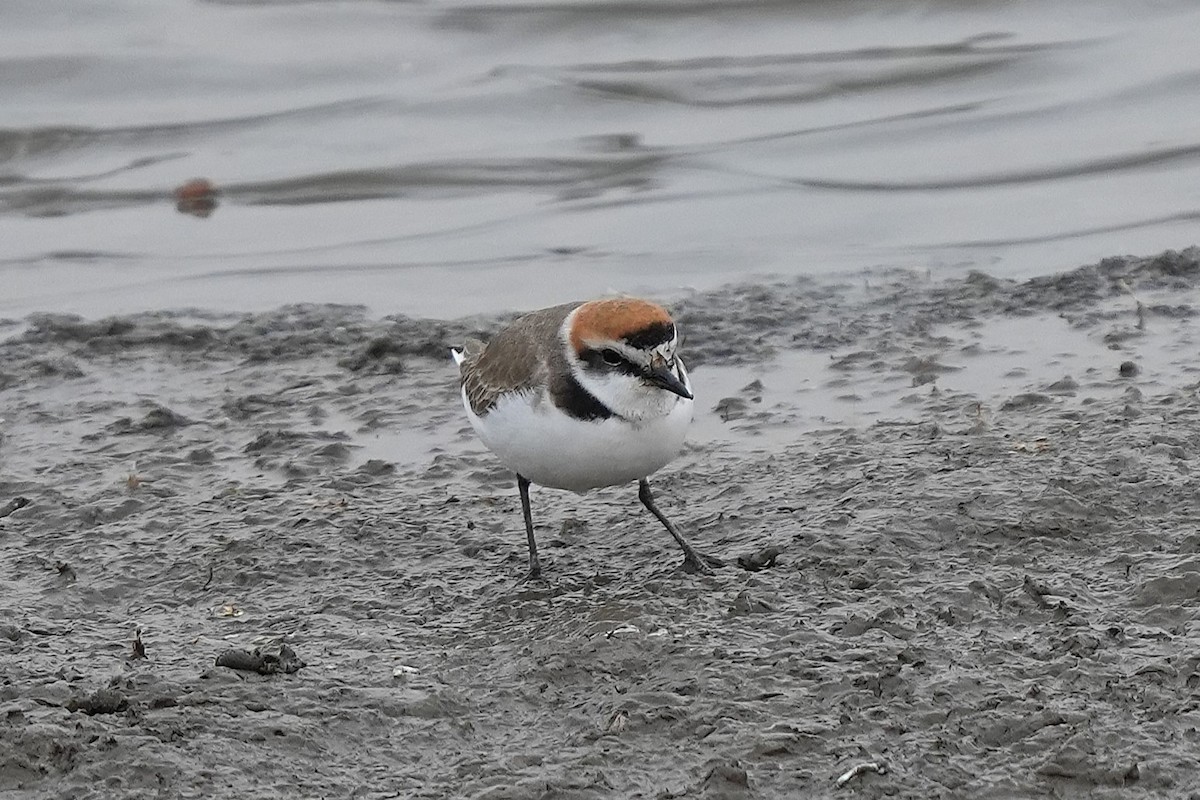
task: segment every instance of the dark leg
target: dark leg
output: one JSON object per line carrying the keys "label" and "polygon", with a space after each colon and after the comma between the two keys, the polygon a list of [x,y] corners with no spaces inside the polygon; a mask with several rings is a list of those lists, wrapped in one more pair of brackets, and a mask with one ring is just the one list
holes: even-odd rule
{"label": "dark leg", "polygon": [[639,483],[639,499],[667,530],[681,547],[685,555],[683,566],[685,572],[711,574],[711,567],[718,567],[723,566],[724,562],[717,558],[698,553],[687,541],[655,505],[649,484],[647,479],[641,479]]}
{"label": "dark leg", "polygon": [[517,473],[517,482],[522,505],[523,516],[526,528],[529,554],[529,562],[530,570],[526,580],[539,579],[541,574],[541,570],[533,528],[529,491],[530,481]]}

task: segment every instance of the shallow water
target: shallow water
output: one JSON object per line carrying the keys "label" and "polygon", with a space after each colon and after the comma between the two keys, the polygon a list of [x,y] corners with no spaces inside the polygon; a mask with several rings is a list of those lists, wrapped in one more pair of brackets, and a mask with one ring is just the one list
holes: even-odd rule
{"label": "shallow water", "polygon": [[[1004,277],[1040,274],[1123,252],[1151,252],[1192,243],[1200,205],[1200,53],[1194,45],[1200,10],[1194,3],[712,2],[196,2],[168,4],[107,0],[67,12],[34,0],[12,0],[0,32],[0,264],[2,317],[54,308],[94,315],[147,308],[261,309],[301,300],[365,303],[374,311],[438,316],[521,308],[615,289],[671,296],[757,274],[825,274],[894,265],[941,273],[979,267]],[[171,189],[201,175],[223,192],[207,219],[176,212]]]}

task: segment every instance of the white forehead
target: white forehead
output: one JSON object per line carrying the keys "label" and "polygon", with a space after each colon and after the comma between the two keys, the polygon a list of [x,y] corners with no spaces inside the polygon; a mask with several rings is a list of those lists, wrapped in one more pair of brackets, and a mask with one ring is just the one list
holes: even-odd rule
{"label": "white forehead", "polygon": [[671,339],[651,349],[651,355],[659,355],[667,359],[671,358],[675,353],[678,343],[678,333],[676,332]]}

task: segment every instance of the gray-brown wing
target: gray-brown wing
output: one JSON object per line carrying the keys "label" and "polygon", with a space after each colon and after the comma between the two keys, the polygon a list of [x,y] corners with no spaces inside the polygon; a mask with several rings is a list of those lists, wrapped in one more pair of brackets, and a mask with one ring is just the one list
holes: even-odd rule
{"label": "gray-brown wing", "polygon": [[477,342],[468,343],[460,369],[461,381],[472,410],[481,417],[493,408],[502,394],[527,389],[544,382],[550,366],[564,364],[558,333],[567,315],[581,303],[575,302],[531,312],[519,318],[480,348]]}

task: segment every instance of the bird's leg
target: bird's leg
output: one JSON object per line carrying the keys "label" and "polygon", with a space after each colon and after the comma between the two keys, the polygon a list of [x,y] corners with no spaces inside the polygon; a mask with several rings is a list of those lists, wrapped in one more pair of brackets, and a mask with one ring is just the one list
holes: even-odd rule
{"label": "bird's leg", "polygon": [[517,473],[517,482],[522,505],[523,514],[527,535],[530,570],[525,580],[535,580],[541,578],[541,570],[533,528],[529,491],[530,481],[521,475]]}
{"label": "bird's leg", "polygon": [[663,525],[681,547],[685,555],[683,567],[686,572],[709,574],[713,571],[709,567],[719,567],[724,566],[724,562],[720,559],[697,552],[655,505],[650,487],[647,479],[641,479],[639,483],[639,499],[643,504]]}

